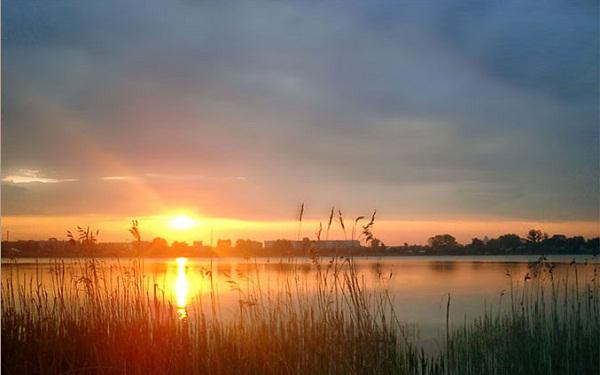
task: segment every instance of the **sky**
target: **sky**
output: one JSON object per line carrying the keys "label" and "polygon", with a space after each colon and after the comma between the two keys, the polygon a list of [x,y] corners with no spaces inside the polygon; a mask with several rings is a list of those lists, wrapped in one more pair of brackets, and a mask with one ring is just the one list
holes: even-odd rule
{"label": "sky", "polygon": [[[598,235],[599,230],[599,6],[597,1],[364,1],[213,2],[195,1],[2,1],[2,226],[17,238],[63,237],[67,226],[91,225],[105,231],[104,241],[128,240],[127,225],[132,218],[139,219],[148,236],[165,235],[171,239],[207,239],[208,233],[264,239],[297,236],[295,220],[300,203],[305,203],[304,235],[313,237],[319,221],[326,221],[332,205],[341,210],[348,220],[378,210],[376,234],[388,243],[425,242],[429,235],[451,230],[464,242],[473,237],[510,232],[523,234],[531,227],[568,234]],[[198,219],[197,229],[185,233],[167,232],[168,219],[182,212]]]}

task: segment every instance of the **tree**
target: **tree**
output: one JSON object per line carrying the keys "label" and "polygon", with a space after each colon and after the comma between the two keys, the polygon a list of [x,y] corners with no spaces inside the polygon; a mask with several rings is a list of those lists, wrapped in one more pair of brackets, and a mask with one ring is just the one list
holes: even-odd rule
{"label": "tree", "polygon": [[153,239],[151,243],[151,246],[158,248],[164,248],[168,247],[168,243],[166,239],[159,237],[157,237]]}
{"label": "tree", "polygon": [[593,255],[597,255],[599,253],[600,249],[600,238],[598,237],[594,237],[596,238],[588,239],[586,243],[586,247],[591,250]]}
{"label": "tree", "polygon": [[385,244],[378,238],[373,238],[371,241],[371,249],[376,250],[384,250],[385,248]]}
{"label": "tree", "polygon": [[473,238],[471,243],[471,247],[473,251],[479,252],[485,249],[485,245],[484,241],[478,238]]}
{"label": "tree", "polygon": [[584,249],[586,241],[585,240],[582,236],[576,236],[567,239],[566,244],[567,248],[570,253],[575,253],[579,252]]}
{"label": "tree", "polygon": [[520,245],[521,247],[522,243],[521,239],[518,235],[514,234],[505,234],[503,235],[502,235],[497,239],[500,249],[505,250],[512,250],[517,249]]}
{"label": "tree", "polygon": [[458,245],[456,238],[449,234],[443,234],[441,235],[436,235],[428,239],[429,246],[433,249],[442,249],[446,250],[456,248]]}
{"label": "tree", "polygon": [[167,249],[168,247],[168,243],[166,239],[159,237],[157,237],[152,240],[150,244],[150,248],[154,251],[163,251]]}
{"label": "tree", "polygon": [[567,236],[560,234],[554,234],[553,236],[542,241],[542,246],[544,250],[558,251],[561,252],[566,250],[567,246]]}
{"label": "tree", "polygon": [[534,244],[538,244],[544,239],[548,237],[549,236],[541,231],[542,230],[531,229],[528,233],[527,237],[527,241],[530,243]]}

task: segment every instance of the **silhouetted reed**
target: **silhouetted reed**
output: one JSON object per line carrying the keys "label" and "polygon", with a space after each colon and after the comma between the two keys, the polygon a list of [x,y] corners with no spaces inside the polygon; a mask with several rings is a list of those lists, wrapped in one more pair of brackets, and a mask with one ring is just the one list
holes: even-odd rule
{"label": "silhouetted reed", "polygon": [[[105,264],[96,260],[80,261],[74,274],[64,262],[53,263],[50,285],[40,283],[42,268],[26,280],[18,271],[18,266],[5,266],[2,288],[2,372],[13,374],[279,374],[597,374],[599,369],[600,327],[600,290],[597,278],[584,279],[578,269],[592,266],[572,265],[565,277],[555,278],[551,265],[541,261],[516,283],[510,275],[511,290],[507,306],[503,295],[495,311],[489,310],[473,322],[453,327],[447,319],[446,345],[437,352],[427,353],[415,345],[405,334],[406,327],[398,321],[387,289],[367,286],[350,258],[334,258],[328,261],[315,256],[311,261],[316,274],[315,289],[308,289],[299,268],[274,288],[264,288],[259,281],[258,269],[247,264],[237,279],[229,279],[227,283],[237,297],[239,307],[229,315],[224,315],[212,267],[201,272],[208,290],[197,298],[185,314],[165,296],[164,287],[145,275],[138,259],[126,265]],[[446,307],[448,317],[452,307],[450,296]]]}
{"label": "silhouetted reed", "polygon": [[600,374],[600,287],[597,277],[597,265],[593,269],[593,276],[587,280],[579,280],[579,267],[589,269],[587,265],[578,266],[573,263],[569,265],[565,275],[557,278],[553,275],[554,266],[541,258],[522,279],[519,286],[515,287],[512,275],[508,272],[511,288],[508,310],[498,306],[496,312],[489,310],[471,323],[449,332],[447,352],[437,360],[440,365],[447,366],[450,374]]}
{"label": "silhouetted reed", "polygon": [[276,290],[264,290],[244,275],[228,280],[231,290],[238,293],[239,309],[232,317],[224,318],[220,312],[219,296],[210,269],[203,273],[210,291],[193,305],[182,320],[177,308],[164,295],[163,289],[144,274],[137,260],[126,266],[106,265],[96,260],[78,262],[78,277],[69,278],[66,264],[58,261],[53,264],[51,287],[45,286],[34,275],[29,279],[20,279],[17,272],[6,276],[2,286],[2,371],[13,374],[59,373],[130,374],[164,373],[183,374],[197,373],[216,374],[363,373],[367,368],[369,373],[407,373],[405,356],[414,355],[412,347],[403,341],[395,321],[391,320],[392,308],[384,291],[369,292],[357,274],[352,259],[335,259],[324,264],[318,263],[316,293],[307,293],[307,287],[296,274],[291,277]]}

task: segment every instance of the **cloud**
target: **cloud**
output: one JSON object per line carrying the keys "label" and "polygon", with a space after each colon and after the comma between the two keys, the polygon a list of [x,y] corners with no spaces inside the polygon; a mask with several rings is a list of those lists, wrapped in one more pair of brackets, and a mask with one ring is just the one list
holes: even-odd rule
{"label": "cloud", "polygon": [[[493,216],[535,219],[597,219],[599,203],[598,168],[598,34],[597,4],[555,0],[540,7],[532,1],[464,2],[442,5],[437,2],[386,3],[348,2],[343,8],[330,3],[270,2],[255,6],[243,2],[224,4],[181,2],[168,5],[148,1],[142,9],[129,2],[104,2],[92,5],[58,1],[42,5],[26,2],[8,3],[3,12],[3,169],[11,171],[25,164],[80,179],[79,188],[91,194],[104,194],[89,181],[99,178],[132,182],[111,186],[114,202],[108,207],[88,201],[85,211],[134,209],[129,199],[136,199],[141,188],[158,203],[191,205],[219,214],[280,217],[302,200],[324,213],[331,203],[362,212],[376,206],[392,217],[430,217]],[[61,205],[44,201],[42,191],[38,203],[50,211]]]}
{"label": "cloud", "polygon": [[43,184],[51,183],[52,184],[66,182],[73,182],[79,180],[72,178],[65,178],[61,179],[41,177],[39,170],[25,169],[18,169],[14,175],[9,175],[2,178],[2,182],[9,182],[15,184],[44,183]]}

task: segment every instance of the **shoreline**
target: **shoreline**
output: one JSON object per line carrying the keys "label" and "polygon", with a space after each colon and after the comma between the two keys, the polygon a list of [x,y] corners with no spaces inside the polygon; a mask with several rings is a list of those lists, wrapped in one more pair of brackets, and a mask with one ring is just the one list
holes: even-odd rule
{"label": "shoreline", "polygon": [[[378,259],[408,261],[429,261],[442,263],[447,262],[513,263],[530,263],[538,261],[544,256],[546,261],[564,264],[574,262],[581,264],[585,263],[600,264],[600,257],[594,254],[578,254],[487,254],[459,255],[455,254],[437,255],[426,255],[366,254],[345,255],[323,254],[315,256],[319,258],[351,257],[356,260]],[[231,255],[223,256],[185,255],[178,254],[159,256],[130,256],[120,255],[116,256],[106,255],[93,256],[80,254],[73,256],[33,256],[1,257],[2,264],[10,264],[15,261],[25,260],[27,264],[32,264],[39,260],[83,260],[88,259],[111,260],[130,260],[141,259],[162,261],[180,258],[186,258],[192,260],[214,261],[249,260],[255,259],[280,261],[285,260],[310,260],[315,257],[300,255],[287,256],[283,255],[267,255],[247,256]]]}

